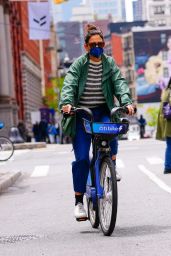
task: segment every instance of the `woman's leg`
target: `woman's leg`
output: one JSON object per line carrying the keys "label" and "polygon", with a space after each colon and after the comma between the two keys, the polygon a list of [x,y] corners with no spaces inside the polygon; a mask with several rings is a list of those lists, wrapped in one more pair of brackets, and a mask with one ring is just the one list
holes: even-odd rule
{"label": "woman's leg", "polygon": [[166,140],[166,144],[165,159],[165,171],[171,172],[171,137],[167,137]]}
{"label": "woman's leg", "polygon": [[74,189],[76,195],[81,195],[85,193],[86,189],[86,184],[88,176],[89,168],[89,152],[91,141],[91,135],[85,133],[82,120],[81,115],[77,117],[76,126],[76,134],[73,140],[73,147],[75,156],[75,160],[72,164],[73,183]]}

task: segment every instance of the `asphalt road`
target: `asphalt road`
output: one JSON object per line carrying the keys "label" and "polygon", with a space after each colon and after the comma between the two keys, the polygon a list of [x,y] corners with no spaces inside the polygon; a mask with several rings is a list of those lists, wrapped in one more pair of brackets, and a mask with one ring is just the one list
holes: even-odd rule
{"label": "asphalt road", "polygon": [[76,222],[73,216],[74,204],[74,198],[72,189],[71,168],[71,162],[73,158],[73,152],[71,152],[71,145],[49,145],[46,149],[26,150],[16,151],[12,160],[4,164],[0,165],[0,170],[20,170],[23,174],[17,183],[0,196],[0,256],[60,256],[67,255],[82,256],[86,255],[95,256],[107,255],[126,256],[167,256],[171,254],[171,175],[163,175],[163,159],[165,146],[164,142],[152,140],[141,140],[139,141],[120,141],[117,167],[122,176],[122,180],[118,185],[119,197],[118,214],[116,227],[112,237],[104,237],[100,229],[96,230],[92,229],[88,221],[80,223]]}

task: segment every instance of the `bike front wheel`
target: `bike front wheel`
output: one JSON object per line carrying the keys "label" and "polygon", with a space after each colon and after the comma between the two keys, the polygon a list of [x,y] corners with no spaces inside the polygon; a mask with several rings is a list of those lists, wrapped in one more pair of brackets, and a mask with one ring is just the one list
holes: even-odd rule
{"label": "bike front wheel", "polygon": [[92,199],[87,199],[88,213],[88,218],[90,221],[92,227],[96,229],[97,227],[98,229],[99,223],[98,208],[97,204],[95,207],[93,204]]}
{"label": "bike front wheel", "polygon": [[99,206],[99,216],[101,228],[104,234],[104,235],[109,236],[111,235],[115,227],[116,220],[117,214],[118,192],[117,194],[117,183],[115,169],[114,165],[112,161],[109,157],[105,157],[102,162],[101,164],[100,173],[100,184],[103,189],[103,197],[98,200]]}
{"label": "bike front wheel", "polygon": [[7,137],[0,136],[0,161],[6,161],[10,158],[11,158],[14,152],[14,146],[12,142],[11,143],[10,139],[6,138]]}

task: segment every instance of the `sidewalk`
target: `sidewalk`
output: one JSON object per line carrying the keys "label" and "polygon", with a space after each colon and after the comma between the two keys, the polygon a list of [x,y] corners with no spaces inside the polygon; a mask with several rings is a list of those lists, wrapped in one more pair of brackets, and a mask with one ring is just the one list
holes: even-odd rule
{"label": "sidewalk", "polygon": [[19,171],[10,171],[12,172],[6,171],[0,171],[0,194],[4,191],[10,186],[14,184],[17,179],[21,176],[21,172]]}
{"label": "sidewalk", "polygon": [[[5,166],[3,171],[0,171],[0,194],[4,191],[9,187],[12,186],[21,175],[21,172],[19,171],[5,171]],[[22,143],[14,144],[14,150],[25,149],[31,149],[46,148],[46,146],[47,146],[45,142],[33,142],[29,143]]]}
{"label": "sidewalk", "polygon": [[26,142],[24,143],[14,143],[14,148],[15,150],[22,149],[33,149],[40,148],[44,148],[46,147],[46,143],[44,142]]}

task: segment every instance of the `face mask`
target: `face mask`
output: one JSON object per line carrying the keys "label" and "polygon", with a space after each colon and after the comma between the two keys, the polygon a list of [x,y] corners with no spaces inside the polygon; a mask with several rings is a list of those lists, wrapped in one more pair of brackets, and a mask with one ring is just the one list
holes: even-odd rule
{"label": "face mask", "polygon": [[99,47],[92,47],[90,50],[90,55],[95,56],[93,57],[99,58],[103,53],[103,48]]}

